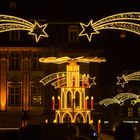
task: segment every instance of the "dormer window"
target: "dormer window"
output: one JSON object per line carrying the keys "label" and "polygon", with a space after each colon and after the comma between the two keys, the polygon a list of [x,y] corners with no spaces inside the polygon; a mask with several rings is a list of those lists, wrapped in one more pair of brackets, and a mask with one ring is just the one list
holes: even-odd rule
{"label": "dormer window", "polygon": [[10,40],[15,41],[20,40],[20,31],[18,30],[14,30],[9,32],[9,36]]}
{"label": "dormer window", "polygon": [[73,25],[69,27],[69,42],[72,43],[77,43],[79,40],[79,36],[78,36],[79,34],[79,30],[78,26],[74,25]]}
{"label": "dormer window", "polygon": [[16,9],[16,3],[13,1],[11,1],[10,4],[10,9]]}

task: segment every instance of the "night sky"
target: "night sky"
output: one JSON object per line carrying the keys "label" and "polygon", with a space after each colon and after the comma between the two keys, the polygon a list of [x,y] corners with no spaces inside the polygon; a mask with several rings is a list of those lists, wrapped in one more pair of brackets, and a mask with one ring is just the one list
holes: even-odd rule
{"label": "night sky", "polygon": [[11,1],[15,1],[17,5],[16,9],[18,10],[19,14],[23,15],[42,16],[42,17],[49,16],[53,19],[55,20],[56,18],[60,20],[62,19],[60,18],[69,19],[74,19],[77,17],[82,18],[80,19],[87,18],[93,18],[97,19],[97,20],[106,16],[109,15],[122,12],[135,11],[139,11],[140,9],[140,1],[138,0],[106,0],[108,1],[102,0],[33,0],[1,0],[0,5],[0,11],[3,13],[7,12],[7,11],[9,7],[9,2]]}
{"label": "night sky", "polygon": [[[140,0],[38,0],[34,0],[34,4],[32,0],[15,0],[17,4],[16,10],[17,8],[18,13],[13,13],[13,15],[18,15],[21,17],[30,18],[32,17],[36,19],[39,18],[47,18],[51,21],[75,21],[80,22],[85,21],[89,22],[90,18],[96,21],[107,16],[119,13],[128,12],[140,12]],[[136,71],[140,70],[140,36],[136,34],[128,32],[124,32],[126,33],[126,37],[122,39],[120,37],[120,32],[115,30],[105,30],[107,31],[102,31],[100,35],[93,37],[93,41],[90,43],[87,42],[87,46],[92,47],[94,48],[92,49],[103,49],[104,51],[103,56],[107,58],[107,63],[103,64],[102,63],[103,70],[106,74],[110,82],[112,83],[116,77],[117,76],[121,76],[122,72],[128,70]],[[10,0],[1,0],[0,4],[0,8],[1,14],[11,14],[11,11],[7,10],[9,9],[9,4]],[[106,80],[103,82],[107,82]]]}

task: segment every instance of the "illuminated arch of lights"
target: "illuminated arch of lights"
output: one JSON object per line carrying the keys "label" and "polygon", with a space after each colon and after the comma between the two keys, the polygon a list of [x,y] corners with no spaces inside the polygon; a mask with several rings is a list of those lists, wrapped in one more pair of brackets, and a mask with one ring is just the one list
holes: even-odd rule
{"label": "illuminated arch of lights", "polygon": [[3,32],[15,30],[24,30],[28,31],[29,36],[30,35],[34,35],[35,36],[36,44],[40,39],[42,37],[49,37],[45,30],[46,30],[47,25],[48,25],[47,23],[42,25],[41,25],[36,21],[35,20],[34,24],[28,21],[18,17],[7,15],[0,15],[0,33]]}
{"label": "illuminated arch of lights", "polygon": [[124,85],[130,81],[140,81],[140,71],[137,71],[139,72],[135,72],[127,75],[122,75],[122,77],[117,77],[118,81],[116,84],[117,85],[121,85],[124,89]]}
{"label": "illuminated arch of lights", "polygon": [[[133,93],[121,93],[112,98],[107,98],[100,101],[99,104],[102,105],[108,106],[108,105],[117,103],[118,104],[121,106],[124,105],[124,101],[128,100],[129,99],[138,99],[139,95],[137,95]],[[134,105],[134,104],[138,102],[135,100],[131,100],[134,101],[130,103]]]}
{"label": "illuminated arch of lights", "polygon": [[121,13],[109,16],[101,19],[93,23],[93,20],[91,19],[88,24],[85,24],[80,22],[81,28],[82,26],[82,30],[79,35],[80,36],[86,36],[89,42],[91,42],[93,34],[97,34],[101,33],[98,31],[105,29],[112,29],[123,30],[138,34],[139,36],[140,34],[140,24],[138,23],[133,23],[132,21],[138,22],[139,20],[140,22],[140,12],[129,12],[125,13]]}

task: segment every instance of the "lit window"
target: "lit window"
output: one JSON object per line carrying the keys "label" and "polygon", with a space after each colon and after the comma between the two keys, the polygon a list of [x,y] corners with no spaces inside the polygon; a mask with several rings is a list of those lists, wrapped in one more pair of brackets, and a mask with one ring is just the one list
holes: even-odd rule
{"label": "lit window", "polygon": [[122,88],[118,88],[118,93],[122,93],[123,91],[123,89]]}
{"label": "lit window", "polygon": [[40,86],[34,85],[36,86],[32,86],[31,89],[31,104],[34,106],[42,105],[43,101],[42,103],[42,99],[43,97],[42,96],[43,92],[42,94],[43,91],[41,86]]}
{"label": "lit window", "polygon": [[20,63],[21,65],[20,60],[20,55],[16,53],[11,53],[9,63],[9,69],[12,70],[20,70]]}
{"label": "lit window", "polygon": [[10,4],[10,9],[14,9],[12,10],[16,9],[16,3],[13,1],[11,1]]}
{"label": "lit window", "polygon": [[20,86],[12,86],[10,87],[9,88],[9,106],[19,106],[21,102],[21,90]]}
{"label": "lit window", "polygon": [[20,40],[20,31],[18,30],[14,30],[9,32],[9,36],[10,40],[11,40],[15,41]]}
{"label": "lit window", "polygon": [[140,107],[138,107],[138,117],[140,117]]}
{"label": "lit window", "polygon": [[133,108],[132,107],[128,107],[128,117],[133,117]]}
{"label": "lit window", "polygon": [[73,25],[74,26],[70,26],[69,29],[69,42],[72,43],[77,43],[79,40],[79,35],[78,37],[79,33],[79,28],[77,26]]}
{"label": "lit window", "polygon": [[120,34],[120,38],[122,39],[126,38],[126,32],[125,31],[121,31]]}

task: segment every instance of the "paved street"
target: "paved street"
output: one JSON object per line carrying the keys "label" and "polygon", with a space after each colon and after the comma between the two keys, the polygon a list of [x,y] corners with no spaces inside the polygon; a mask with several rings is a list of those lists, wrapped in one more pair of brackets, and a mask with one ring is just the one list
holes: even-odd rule
{"label": "paved street", "polygon": [[99,140],[115,140],[114,137],[114,136],[103,133],[101,133],[99,137]]}

